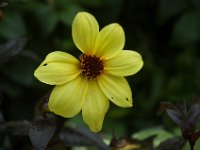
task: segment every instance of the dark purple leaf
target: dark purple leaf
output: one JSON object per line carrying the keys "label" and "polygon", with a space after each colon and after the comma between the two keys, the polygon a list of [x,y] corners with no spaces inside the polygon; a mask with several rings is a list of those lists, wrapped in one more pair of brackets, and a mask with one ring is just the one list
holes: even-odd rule
{"label": "dark purple leaf", "polygon": [[81,127],[73,128],[68,127],[61,130],[60,135],[60,139],[68,146],[90,146],[95,147],[101,150],[109,150],[109,148],[103,141],[98,134],[96,134],[85,128]]}
{"label": "dark purple leaf", "polygon": [[181,114],[176,111],[171,109],[167,109],[167,113],[171,119],[173,121],[178,125],[181,127],[182,123],[182,118]]}
{"label": "dark purple leaf", "polygon": [[184,146],[186,141],[181,137],[174,137],[172,138],[162,142],[157,148],[157,150],[179,150],[183,149]]}
{"label": "dark purple leaf", "polygon": [[9,59],[17,54],[22,50],[23,50],[24,47],[27,42],[27,39],[25,38],[21,38],[19,39],[11,40],[4,44],[1,44],[0,47],[0,64],[4,62],[5,61],[9,60]]}
{"label": "dark purple leaf", "polygon": [[29,121],[25,120],[20,120],[22,121],[13,121],[4,123],[6,124],[7,131],[11,134],[14,135],[28,135],[31,124]]}
{"label": "dark purple leaf", "polygon": [[188,121],[195,129],[196,125],[196,124],[200,116],[200,104],[193,104],[190,108],[188,112]]}
{"label": "dark purple leaf", "polygon": [[34,122],[30,128],[29,132],[29,136],[32,144],[35,148],[37,150],[42,150],[46,149],[46,147],[53,136],[55,132],[56,128],[56,125],[54,123],[44,119],[45,120],[38,120]]}
{"label": "dark purple leaf", "polygon": [[181,101],[177,103],[176,106],[177,110],[181,112],[180,113],[182,116],[184,118],[182,119],[187,118],[187,109],[185,101]]}

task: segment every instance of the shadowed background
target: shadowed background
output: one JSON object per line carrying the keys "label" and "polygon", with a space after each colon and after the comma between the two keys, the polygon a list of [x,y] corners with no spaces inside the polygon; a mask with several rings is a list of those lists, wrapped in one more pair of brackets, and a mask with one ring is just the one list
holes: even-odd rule
{"label": "shadowed background", "polygon": [[[137,131],[151,127],[161,126],[172,132],[175,126],[166,115],[156,115],[160,101],[166,101],[177,102],[184,99],[188,104],[199,98],[200,86],[200,61],[199,57],[200,53],[200,0],[100,0],[10,0],[8,1],[2,1],[0,5],[0,103],[0,109],[6,121],[27,119],[32,120],[36,106],[40,98],[52,90],[53,86],[46,85],[36,80],[33,75],[34,71],[48,53],[58,50],[70,53],[78,57],[80,54],[73,43],[71,35],[71,22],[78,11],[85,11],[89,12],[95,16],[101,28],[110,23],[117,22],[125,29],[126,39],[125,49],[138,51],[143,57],[144,66],[140,72],[133,76],[127,77],[133,93],[133,108],[124,109],[112,105],[106,116],[103,128],[103,132],[112,135],[114,130],[115,134],[119,135],[128,136]],[[80,115],[68,121],[77,124],[84,124]]]}

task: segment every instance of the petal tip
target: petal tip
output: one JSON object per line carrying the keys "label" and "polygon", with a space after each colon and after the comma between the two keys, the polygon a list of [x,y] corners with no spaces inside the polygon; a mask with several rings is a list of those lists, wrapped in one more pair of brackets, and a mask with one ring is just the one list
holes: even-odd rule
{"label": "petal tip", "polygon": [[93,17],[93,15],[87,12],[83,11],[79,12],[78,12],[76,16],[85,15],[92,15]]}
{"label": "petal tip", "polygon": [[38,72],[40,72],[39,69],[41,67],[38,67],[34,72],[34,77],[38,79],[39,80],[40,73]]}
{"label": "petal tip", "polygon": [[95,125],[92,125],[87,121],[83,119],[84,121],[89,127],[91,131],[96,133],[101,131],[102,127],[102,124],[99,125],[97,122]]}
{"label": "petal tip", "polygon": [[90,128],[91,130],[92,131],[96,133],[101,131],[102,128]]}

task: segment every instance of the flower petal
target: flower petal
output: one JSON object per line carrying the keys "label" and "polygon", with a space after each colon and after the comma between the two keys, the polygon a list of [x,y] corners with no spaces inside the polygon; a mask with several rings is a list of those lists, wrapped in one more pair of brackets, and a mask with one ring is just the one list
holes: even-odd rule
{"label": "flower petal", "polygon": [[109,101],[105,96],[99,86],[97,82],[93,81],[89,81],[88,90],[85,102],[83,103],[82,110],[83,119],[86,124],[88,124],[88,125],[93,132],[97,132],[101,130],[104,118],[105,115],[109,107]]}
{"label": "flower petal", "polygon": [[78,77],[64,85],[59,85],[55,87],[50,96],[50,98],[48,104],[49,109],[56,114],[60,115],[64,117],[69,118],[75,116],[81,109],[83,98],[85,97],[84,92],[86,88],[87,90],[87,84],[86,84],[84,79],[80,76],[78,76]]}
{"label": "flower petal", "polygon": [[125,42],[125,36],[123,28],[118,24],[117,23],[113,23],[113,24],[108,25],[103,28],[98,35],[97,38],[95,50],[95,54],[100,57],[101,56],[103,58],[109,58],[113,56],[121,50],[123,49]]}
{"label": "flower petal", "polygon": [[121,77],[114,76],[112,75],[105,74],[101,76],[100,76],[98,80],[99,85],[103,92],[106,96],[109,99],[115,104],[121,107],[131,107],[132,105],[132,93],[127,81],[126,80],[125,78]]}
{"label": "flower petal", "polygon": [[37,69],[35,70],[34,75],[37,79],[44,83],[52,85],[60,85],[66,83],[70,81],[76,77],[80,74],[80,69],[78,68],[79,62],[76,58],[71,55],[64,52],[59,51],[55,51],[47,55],[45,59]]}
{"label": "flower petal", "polygon": [[140,54],[134,51],[128,50],[123,50],[114,57],[110,59],[105,61],[104,68],[105,72],[113,75],[120,76],[125,76],[132,75],[136,73],[142,68],[143,64],[142,58]]}
{"label": "flower petal", "polygon": [[97,35],[99,32],[99,27],[98,23],[94,17],[90,14],[86,12],[79,12],[75,17],[72,26],[72,34],[73,40],[76,46],[84,53],[86,53],[93,54],[93,52]]}

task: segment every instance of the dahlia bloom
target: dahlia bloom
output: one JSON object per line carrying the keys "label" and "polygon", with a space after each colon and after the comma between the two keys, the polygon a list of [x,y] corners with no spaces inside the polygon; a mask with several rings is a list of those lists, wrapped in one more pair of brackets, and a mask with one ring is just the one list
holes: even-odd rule
{"label": "dahlia bloom", "polygon": [[123,107],[132,107],[132,93],[127,81],[124,77],[135,74],[142,68],[143,64],[142,58],[140,54],[131,50],[123,50],[125,42],[125,35],[122,27],[116,23],[109,24],[99,31],[99,26],[94,16],[86,12],[79,12],[75,17],[72,26],[72,34],[73,40],[78,49],[83,53],[78,60],[73,56],[67,53],[59,51],[52,52],[46,56],[45,60],[41,64],[34,72],[34,76],[39,80],[44,83],[52,85],[56,85],[50,96],[48,104],[49,110],[58,115],[68,118],[70,118],[82,111],[83,120],[89,127],[92,131],[97,132],[101,130],[104,118],[106,113],[109,108],[109,100],[118,106]]}

